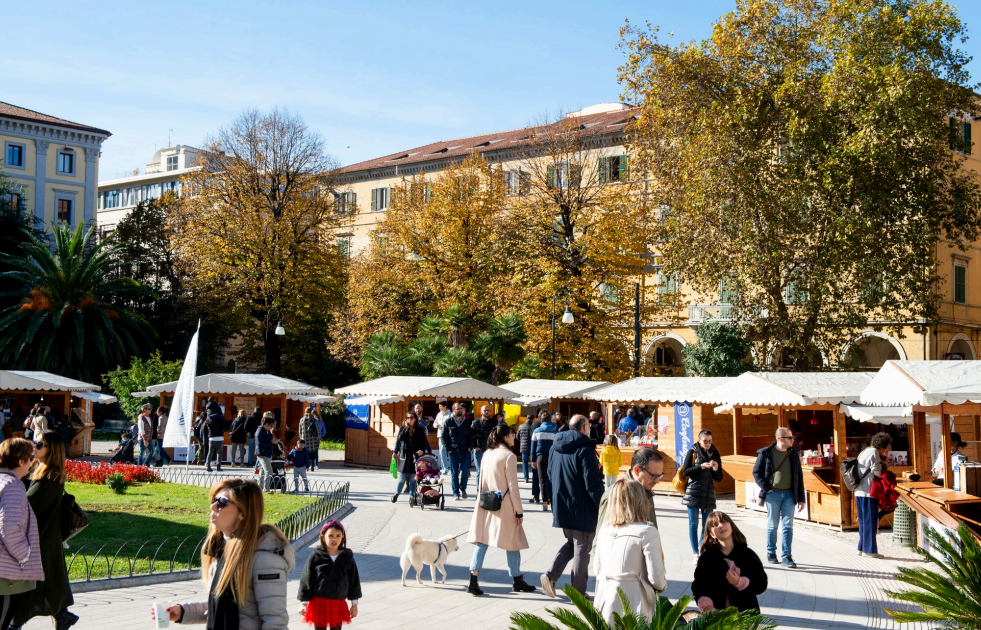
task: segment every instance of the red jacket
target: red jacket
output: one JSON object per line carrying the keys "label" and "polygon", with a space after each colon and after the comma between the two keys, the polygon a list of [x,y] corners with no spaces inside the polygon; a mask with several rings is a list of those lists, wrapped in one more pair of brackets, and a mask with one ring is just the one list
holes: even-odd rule
{"label": "red jacket", "polygon": [[892,511],[896,509],[899,497],[899,493],[896,489],[896,478],[892,471],[886,470],[881,477],[877,477],[873,479],[870,491],[870,497],[878,499],[880,510],[887,511]]}

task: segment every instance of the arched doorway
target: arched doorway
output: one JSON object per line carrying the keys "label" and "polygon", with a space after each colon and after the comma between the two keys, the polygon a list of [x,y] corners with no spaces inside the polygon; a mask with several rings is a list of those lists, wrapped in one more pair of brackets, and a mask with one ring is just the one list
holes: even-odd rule
{"label": "arched doorway", "polygon": [[876,371],[880,368],[889,360],[906,360],[906,353],[899,342],[885,333],[867,332],[861,334],[850,342],[843,350],[841,360],[855,368],[864,371]]}
{"label": "arched doorway", "polygon": [[977,357],[974,346],[969,337],[962,333],[958,333],[953,337],[948,346],[946,354],[944,358],[962,358],[966,360],[975,360]]}
{"label": "arched doorway", "polygon": [[683,355],[683,349],[688,343],[675,333],[664,333],[651,340],[644,349],[642,365],[642,370],[645,375],[670,376],[684,376]]}
{"label": "arched doorway", "polygon": [[[798,357],[785,349],[782,343],[778,343],[771,347],[767,357],[767,362],[775,371],[794,371],[797,363]],[[810,370],[816,370],[828,367],[829,364],[827,356],[822,345],[813,341],[808,350],[808,354],[806,358],[810,366]]]}

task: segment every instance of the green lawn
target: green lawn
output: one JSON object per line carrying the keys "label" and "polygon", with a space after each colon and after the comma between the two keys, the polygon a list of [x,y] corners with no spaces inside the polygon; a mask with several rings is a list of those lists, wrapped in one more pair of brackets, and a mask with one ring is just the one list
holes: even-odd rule
{"label": "green lawn", "polygon": [[344,441],[321,440],[320,445],[320,450],[334,451],[341,451],[345,450],[345,445]]}
{"label": "green lawn", "polygon": [[[92,484],[68,483],[65,490],[73,495],[91,520],[89,526],[69,542],[70,548],[66,550],[66,561],[71,563],[73,554],[82,549],[70,569],[70,579],[84,579],[87,561],[92,570],[91,577],[106,577],[108,565],[124,542],[134,540],[124,546],[113,568],[113,576],[128,572],[129,563],[134,563],[133,574],[148,572],[150,560],[157,553],[154,572],[167,570],[181,540],[192,537],[181,549],[175,567],[182,564],[185,569],[190,559],[198,567],[197,554],[191,554],[194,548],[207,531],[209,521],[208,488],[168,483],[159,483],[130,486],[124,495],[116,495],[106,487]],[[299,495],[265,494],[265,522],[274,523],[318,498]],[[152,538],[157,541],[147,545],[138,554],[139,546]],[[96,559],[95,554],[103,544],[104,548]],[[165,543],[158,554],[157,549],[167,539],[172,539]]]}

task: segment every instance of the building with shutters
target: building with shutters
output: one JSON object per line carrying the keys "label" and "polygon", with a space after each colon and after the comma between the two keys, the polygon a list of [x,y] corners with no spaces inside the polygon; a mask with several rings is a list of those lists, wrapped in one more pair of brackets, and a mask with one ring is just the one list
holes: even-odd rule
{"label": "building with shutters", "polygon": [[7,195],[1,202],[32,213],[40,220],[47,231],[60,224],[76,225],[81,222],[91,224],[95,222],[95,214],[99,161],[102,143],[111,135],[109,131],[59,118],[0,101],[0,140],[3,146],[2,170],[18,187],[18,191]]}
{"label": "building with shutters", "polygon": [[183,175],[197,168],[194,164],[201,150],[187,145],[178,145],[157,150],[141,172],[137,168],[131,175],[102,182],[98,184],[97,219],[101,235],[105,235],[114,231],[116,224],[131,212],[140,202],[159,198],[166,192],[178,193],[181,187],[180,180]]}
{"label": "building with shutters", "polygon": [[[824,364],[831,369],[850,356],[858,368],[873,371],[890,359],[979,359],[981,350],[981,243],[974,243],[966,252],[942,242],[936,245],[941,277],[946,280],[936,287],[942,298],[939,324],[910,323],[899,338],[870,326],[840,348],[816,348]],[[507,175],[509,187],[521,187],[519,165],[525,158],[531,126],[526,128],[442,141],[343,167],[338,195],[339,203],[351,204],[359,210],[355,222],[337,237],[347,253],[356,253],[370,246],[370,234],[387,210],[392,187],[421,172],[434,173],[449,164],[461,161],[472,151],[478,151],[487,162],[500,165]],[[732,322],[730,292],[724,285],[713,295],[694,295],[670,275],[661,274],[655,256],[648,268],[650,275],[640,280],[648,285],[654,284],[660,292],[681,292],[683,306],[673,321],[654,324],[641,332],[641,375],[684,375],[682,360],[684,346],[697,341],[697,328],[709,320]],[[618,180],[626,171],[627,157],[623,142],[624,128],[634,114],[628,106],[618,103],[594,105],[567,115],[580,117],[582,130],[596,134],[593,150],[600,161],[600,183]],[[964,167],[981,172],[981,152],[972,145],[972,120],[951,119],[950,124],[962,140],[950,148],[968,156]],[[756,362],[777,370],[786,368],[777,347],[768,357],[756,357]],[[557,186],[562,186],[563,172],[553,173]],[[792,288],[785,299],[791,302],[795,299]],[[624,361],[633,361],[633,356],[625,356]]]}

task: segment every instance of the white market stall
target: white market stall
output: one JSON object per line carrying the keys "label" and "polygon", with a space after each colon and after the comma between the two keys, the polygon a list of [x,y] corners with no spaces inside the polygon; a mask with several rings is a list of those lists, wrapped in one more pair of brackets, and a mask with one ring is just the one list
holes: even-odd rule
{"label": "white market stall", "polygon": [[[424,415],[435,415],[436,402],[441,400],[478,402],[504,402],[514,399],[515,392],[470,378],[449,377],[389,376],[337,389],[334,393],[339,396],[359,397],[352,401],[350,397],[345,400],[346,405],[366,407],[366,418],[360,413],[347,415],[345,434],[345,466],[388,468],[398,430],[402,425],[405,413],[418,403],[424,404]],[[429,435],[431,447],[438,449],[435,431]]]}
{"label": "white market stall", "polygon": [[514,404],[505,405],[506,420],[513,425],[523,422],[526,414],[539,408],[547,409],[548,413],[560,412],[567,418],[577,414],[588,415],[591,411],[599,410],[599,405],[586,399],[585,394],[612,385],[607,381],[584,381],[537,379],[521,379],[502,386],[515,393]]}

